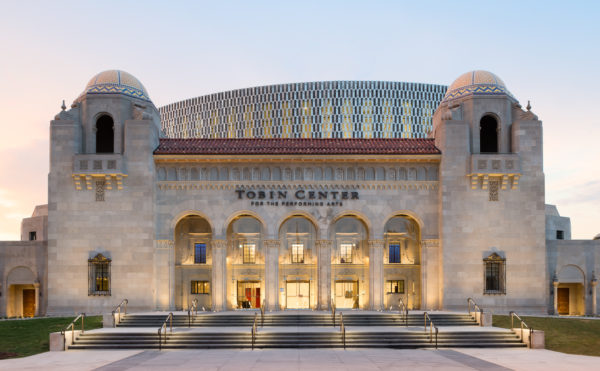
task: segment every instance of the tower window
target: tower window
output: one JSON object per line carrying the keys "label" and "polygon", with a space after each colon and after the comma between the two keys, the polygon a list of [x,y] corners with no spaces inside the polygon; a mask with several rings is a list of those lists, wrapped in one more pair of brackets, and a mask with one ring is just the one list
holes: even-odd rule
{"label": "tower window", "polygon": [[36,231],[30,231],[29,234],[29,241],[34,241],[38,238],[37,237]]}
{"label": "tower window", "polygon": [[96,153],[114,153],[114,123],[112,118],[107,115],[103,115],[97,120],[96,125]]}
{"label": "tower window", "polygon": [[560,230],[557,230],[556,233],[556,239],[559,240],[563,240],[564,238],[564,231]]}
{"label": "tower window", "polygon": [[206,244],[202,243],[197,243],[193,246],[195,246],[194,257],[194,263],[197,264],[206,264]]}
{"label": "tower window", "polygon": [[110,268],[111,260],[105,257],[101,254],[97,254],[94,258],[88,260],[88,272],[89,276],[88,281],[89,286],[88,295],[104,295],[109,296],[111,295],[110,288]]}
{"label": "tower window", "polygon": [[494,117],[487,115],[482,118],[480,122],[480,153],[498,153],[498,125],[496,120]]}

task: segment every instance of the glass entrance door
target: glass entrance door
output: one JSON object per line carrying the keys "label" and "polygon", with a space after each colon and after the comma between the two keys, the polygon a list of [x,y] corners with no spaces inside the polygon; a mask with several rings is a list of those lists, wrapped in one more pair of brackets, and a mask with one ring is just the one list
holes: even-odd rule
{"label": "glass entrance door", "polygon": [[261,296],[260,281],[245,281],[243,282],[238,282],[237,298],[238,302],[238,308],[250,309],[251,308],[260,308],[261,304]]}
{"label": "glass entrance door", "polygon": [[335,302],[336,308],[353,309],[359,308],[358,287],[358,281],[335,281]]}
{"label": "glass entrance door", "polygon": [[291,309],[310,309],[310,285],[308,281],[286,281],[286,298],[287,302],[286,304],[286,308]]}

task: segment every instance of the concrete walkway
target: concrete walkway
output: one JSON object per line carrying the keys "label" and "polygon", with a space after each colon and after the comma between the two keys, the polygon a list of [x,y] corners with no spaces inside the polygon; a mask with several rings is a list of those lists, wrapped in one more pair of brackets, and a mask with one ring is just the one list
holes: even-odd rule
{"label": "concrete walkway", "polygon": [[190,370],[255,370],[259,371],[282,370],[316,370],[320,371],[355,370],[486,370],[525,370],[529,371],[564,370],[600,370],[600,357],[575,356],[546,350],[512,349],[457,349],[423,350],[361,349],[345,350],[301,349],[279,349],[275,350],[182,350],[156,351],[152,350],[138,351],[84,351],[48,352],[25,358],[4,360],[0,361],[0,370],[100,370],[104,371],[129,370],[163,370],[167,369]]}

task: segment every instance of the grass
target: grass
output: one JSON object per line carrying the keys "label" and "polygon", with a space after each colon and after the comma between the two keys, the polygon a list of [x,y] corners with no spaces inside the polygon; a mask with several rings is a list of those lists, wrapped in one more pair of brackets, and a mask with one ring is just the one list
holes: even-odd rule
{"label": "grass", "polygon": [[[526,324],[536,330],[541,330],[545,332],[545,348],[551,350],[565,353],[583,355],[596,356],[600,356],[600,320],[538,317],[522,317]],[[510,328],[510,317],[501,315],[493,315],[493,326],[505,328]],[[515,319],[515,327],[520,327],[520,323]]]}
{"label": "grass", "polygon": [[[7,358],[28,356],[48,351],[49,349],[49,334],[52,332],[58,332],[70,323],[76,317],[55,317],[53,318],[43,318],[0,321],[0,359]],[[90,330],[102,327],[102,316],[91,316],[85,318],[85,329]],[[80,328],[80,323],[78,320],[76,328]]]}

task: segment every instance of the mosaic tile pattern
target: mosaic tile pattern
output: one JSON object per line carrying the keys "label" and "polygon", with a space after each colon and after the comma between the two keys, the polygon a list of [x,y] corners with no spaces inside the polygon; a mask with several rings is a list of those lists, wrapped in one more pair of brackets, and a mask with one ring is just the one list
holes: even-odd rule
{"label": "mosaic tile pattern", "polygon": [[324,81],[264,86],[230,91],[203,96],[173,103],[160,108],[162,127],[167,137],[172,138],[425,138],[432,129],[432,116],[448,88],[443,85],[416,83],[375,81]]}
{"label": "mosaic tile pattern", "polygon": [[465,73],[456,79],[449,87],[441,103],[447,102],[470,95],[506,95],[516,101],[516,98],[509,92],[504,83],[497,75],[487,71],[478,70]]}
{"label": "mosaic tile pattern", "polygon": [[81,95],[77,98],[76,102],[80,100],[87,94],[122,94],[143,100],[150,101],[147,91],[137,78],[127,72],[118,70],[108,70],[100,73],[95,76],[89,81]]}

